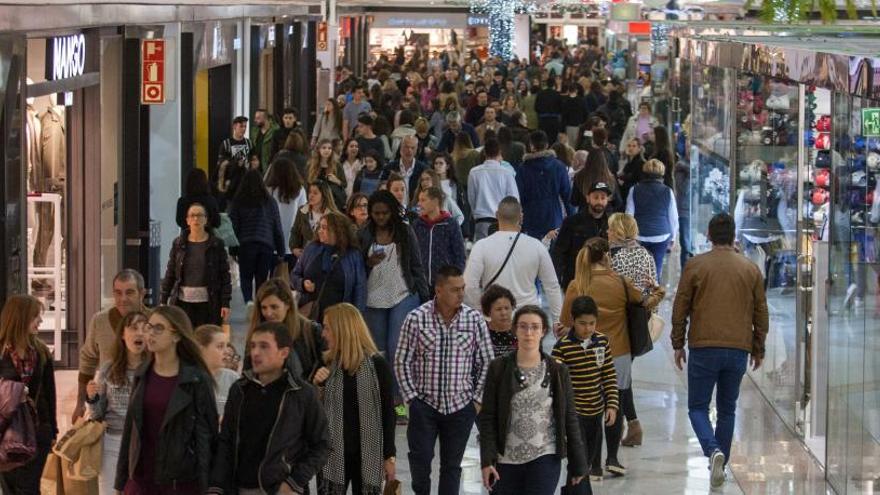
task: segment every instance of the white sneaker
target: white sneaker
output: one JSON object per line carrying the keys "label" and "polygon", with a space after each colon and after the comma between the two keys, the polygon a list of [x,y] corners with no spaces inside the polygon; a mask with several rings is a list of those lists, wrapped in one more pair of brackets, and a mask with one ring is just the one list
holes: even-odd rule
{"label": "white sneaker", "polygon": [[725,455],[719,450],[715,450],[710,457],[710,486],[714,489],[719,488],[724,484],[725,478],[724,468],[725,460]]}

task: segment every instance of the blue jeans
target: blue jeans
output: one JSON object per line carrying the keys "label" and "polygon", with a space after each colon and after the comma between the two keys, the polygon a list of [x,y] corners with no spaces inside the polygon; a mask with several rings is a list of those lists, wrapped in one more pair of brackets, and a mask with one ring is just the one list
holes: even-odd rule
{"label": "blue jeans", "polygon": [[688,259],[693,256],[693,252],[691,244],[691,237],[689,217],[687,216],[679,216],[679,235],[680,257],[681,270],[683,270]]}
{"label": "blue jeans", "polygon": [[655,261],[656,273],[656,280],[659,282],[662,273],[662,269],[665,256],[669,243],[669,239],[656,243],[640,241],[640,243],[644,248],[650,252]]}
{"label": "blue jeans", "polygon": [[[419,306],[419,298],[417,294],[410,294],[392,308],[377,308],[367,307],[363,315],[377,347],[384,354],[393,371],[393,366],[402,325],[408,313]],[[394,377],[394,397],[400,396],[396,377]]]}
{"label": "blue jeans", "polygon": [[440,466],[439,495],[456,495],[460,492],[461,464],[468,439],[476,417],[475,406],[471,403],[459,411],[446,415],[442,414],[421,400],[415,399],[410,404],[407,434],[409,450],[408,456],[412,481],[413,492],[417,495],[431,495],[431,465],[434,455],[436,441],[439,436],[440,448]]}
{"label": "blue jeans", "polygon": [[[743,350],[727,348],[696,348],[690,350],[687,367],[688,381],[688,414],[693,429],[701,445],[704,455],[708,457],[718,448],[725,455],[725,459],[729,460],[735,422],[736,405],[740,389],[740,385],[747,368],[749,354]],[[709,407],[715,387],[717,386],[716,400],[717,422],[713,430],[709,415]]]}
{"label": "blue jeans", "polygon": [[548,454],[537,458],[527,463],[515,465],[499,463],[496,468],[500,479],[497,482],[491,492],[494,495],[551,495],[556,491],[561,469],[561,458],[555,454]]}
{"label": "blue jeans", "polygon": [[258,289],[269,277],[276,264],[277,260],[273,250],[264,244],[253,242],[248,243],[243,243],[239,248],[239,254],[238,259],[240,270],[240,283],[243,297],[245,304],[253,300],[254,287]]}

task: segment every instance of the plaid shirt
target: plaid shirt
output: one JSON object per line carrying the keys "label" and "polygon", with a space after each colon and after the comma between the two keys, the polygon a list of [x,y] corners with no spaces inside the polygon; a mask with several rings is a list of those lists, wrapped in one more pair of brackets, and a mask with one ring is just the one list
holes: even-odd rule
{"label": "plaid shirt", "polygon": [[420,399],[442,414],[449,414],[461,410],[471,402],[480,402],[489,362],[493,359],[493,348],[486,323],[480,313],[463,304],[448,326],[436,309],[433,299],[410,312],[403,323],[395,358],[395,368],[402,396],[407,403],[414,399]]}

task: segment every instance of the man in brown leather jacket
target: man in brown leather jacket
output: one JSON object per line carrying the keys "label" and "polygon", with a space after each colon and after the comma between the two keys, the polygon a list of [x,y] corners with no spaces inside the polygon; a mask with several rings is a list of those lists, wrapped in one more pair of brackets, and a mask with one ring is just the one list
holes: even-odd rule
{"label": "man in brown leather jacket", "polygon": [[[724,483],[724,467],[729,457],[735,422],[736,404],[742,378],[747,368],[749,353],[754,371],[760,366],[764,356],[764,344],[768,329],[768,311],[762,274],[757,266],[734,249],[735,223],[730,215],[723,213],[713,216],[707,232],[714,249],[689,260],[680,280],[673,308],[671,336],[676,365],[680,370],[687,359],[684,347],[686,339],[691,352],[688,367],[688,400],[689,418],[705,455],[710,458],[711,484],[715,489]],[[709,406],[716,386],[717,423],[713,429],[709,416]]]}

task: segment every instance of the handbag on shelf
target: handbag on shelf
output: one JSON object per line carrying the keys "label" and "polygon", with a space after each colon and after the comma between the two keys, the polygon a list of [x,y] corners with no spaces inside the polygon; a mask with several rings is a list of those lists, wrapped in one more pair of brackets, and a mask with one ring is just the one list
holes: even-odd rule
{"label": "handbag on shelf", "polygon": [[649,328],[649,311],[639,302],[630,302],[628,291],[625,279],[619,275],[623,287],[626,298],[626,316],[627,330],[630,341],[630,353],[633,358],[641,356],[649,352],[653,349],[653,343]]}

